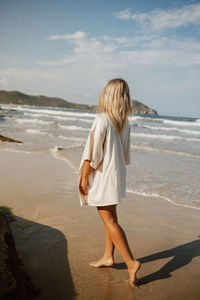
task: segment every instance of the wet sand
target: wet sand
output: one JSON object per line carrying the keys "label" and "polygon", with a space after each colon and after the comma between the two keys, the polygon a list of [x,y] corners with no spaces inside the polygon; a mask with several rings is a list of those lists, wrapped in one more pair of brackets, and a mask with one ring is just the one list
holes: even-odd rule
{"label": "wet sand", "polygon": [[[70,299],[101,299],[105,300],[116,299],[145,299],[152,300],[161,299],[180,300],[185,299],[196,300],[200,299],[199,271],[200,267],[200,211],[189,208],[177,206],[161,199],[152,199],[128,193],[126,199],[118,207],[119,222],[126,232],[129,243],[134,255],[142,264],[138,274],[142,284],[138,287],[131,288],[128,283],[128,273],[125,265],[117,250],[115,254],[116,265],[114,267],[96,269],[89,266],[88,262],[97,259],[102,255],[104,248],[104,229],[95,207],[80,207],[77,191],[77,175],[67,162],[55,158],[47,153],[16,153],[0,151],[0,164],[1,168],[0,177],[0,206],[10,206],[17,220],[10,223],[18,252],[24,263],[24,268],[31,277],[34,284],[41,287],[42,293],[37,299],[59,300]],[[72,155],[72,160],[75,166],[78,167],[81,152]]]}

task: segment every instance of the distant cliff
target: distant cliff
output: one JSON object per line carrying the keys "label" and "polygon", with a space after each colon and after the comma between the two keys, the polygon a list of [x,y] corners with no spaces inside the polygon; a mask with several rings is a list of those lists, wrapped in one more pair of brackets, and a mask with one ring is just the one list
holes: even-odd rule
{"label": "distant cliff", "polygon": [[56,107],[75,108],[86,109],[90,109],[89,105],[73,103],[63,99],[55,97],[49,97],[40,95],[36,96],[30,95],[25,94],[18,91],[2,91],[1,89],[0,94],[0,103],[3,104],[27,105],[41,106],[46,107]]}
{"label": "distant cliff", "polygon": [[132,100],[134,112],[132,113],[137,114],[145,114],[154,115],[158,115],[158,113],[155,109],[151,108],[136,100]]}
{"label": "distant cliff", "polygon": [[[5,104],[26,105],[30,105],[46,107],[58,107],[69,108],[82,109],[93,110],[95,107],[95,105],[91,105],[75,103],[59,98],[55,97],[49,97],[40,95],[36,96],[30,95],[25,94],[18,91],[5,91],[1,90],[0,93],[0,104]],[[138,114],[146,114],[157,115],[158,113],[153,109],[136,100],[132,100],[134,109],[133,113]]]}

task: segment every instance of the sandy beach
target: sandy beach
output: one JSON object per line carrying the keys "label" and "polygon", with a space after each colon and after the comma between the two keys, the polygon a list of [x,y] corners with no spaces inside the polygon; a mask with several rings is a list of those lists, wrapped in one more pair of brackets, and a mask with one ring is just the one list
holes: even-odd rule
{"label": "sandy beach", "polygon": [[[181,300],[185,299],[196,300],[200,299],[199,273],[200,267],[200,210],[175,205],[160,198],[150,200],[146,197],[128,193],[126,199],[118,207],[119,222],[125,230],[134,256],[143,264],[137,274],[142,284],[138,287],[132,288],[128,283],[128,273],[125,265],[117,250],[115,254],[116,265],[112,267],[96,269],[89,266],[88,262],[98,259],[102,255],[104,248],[104,229],[95,207],[80,207],[77,191],[77,173],[66,161],[57,159],[48,153],[37,152],[31,153],[0,151],[0,158],[1,171],[0,176],[0,206],[7,206],[11,208],[16,219],[10,223],[18,253],[24,264],[24,268],[30,276],[34,284],[41,288],[42,294],[36,299],[47,300],[84,299],[88,300],[97,299],[109,300],[114,299],[144,299],[153,300],[160,299]],[[71,151],[71,160],[78,169],[82,148],[75,152]]]}

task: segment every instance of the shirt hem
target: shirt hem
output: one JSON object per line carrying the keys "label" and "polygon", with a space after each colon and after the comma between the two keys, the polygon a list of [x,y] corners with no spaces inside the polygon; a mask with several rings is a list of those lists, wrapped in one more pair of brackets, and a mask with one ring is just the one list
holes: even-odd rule
{"label": "shirt hem", "polygon": [[103,204],[83,204],[80,206],[91,206],[95,207],[100,206],[107,206],[121,204],[121,202],[117,202],[119,203],[115,203]]}

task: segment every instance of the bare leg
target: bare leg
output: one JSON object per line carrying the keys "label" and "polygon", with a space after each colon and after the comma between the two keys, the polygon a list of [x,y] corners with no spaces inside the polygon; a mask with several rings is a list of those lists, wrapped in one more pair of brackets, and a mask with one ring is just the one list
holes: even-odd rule
{"label": "bare leg", "polygon": [[105,248],[103,256],[98,261],[92,262],[89,264],[94,267],[110,266],[114,265],[114,254],[115,246],[112,241],[112,240],[109,235],[108,229],[104,225],[105,235]]}
{"label": "bare leg", "polygon": [[97,207],[100,215],[105,227],[107,228],[109,235],[109,236],[127,265],[129,275],[129,279],[130,283],[134,284],[136,281],[136,274],[140,268],[141,264],[139,261],[135,260],[130,249],[125,233],[119,224],[118,225],[116,210],[116,205],[109,205],[111,206],[107,206]]}
{"label": "bare leg", "polygon": [[112,257],[113,259],[114,254],[115,246],[110,237],[109,232],[107,228],[107,227],[104,226],[105,234],[105,244],[104,257],[108,258]]}

